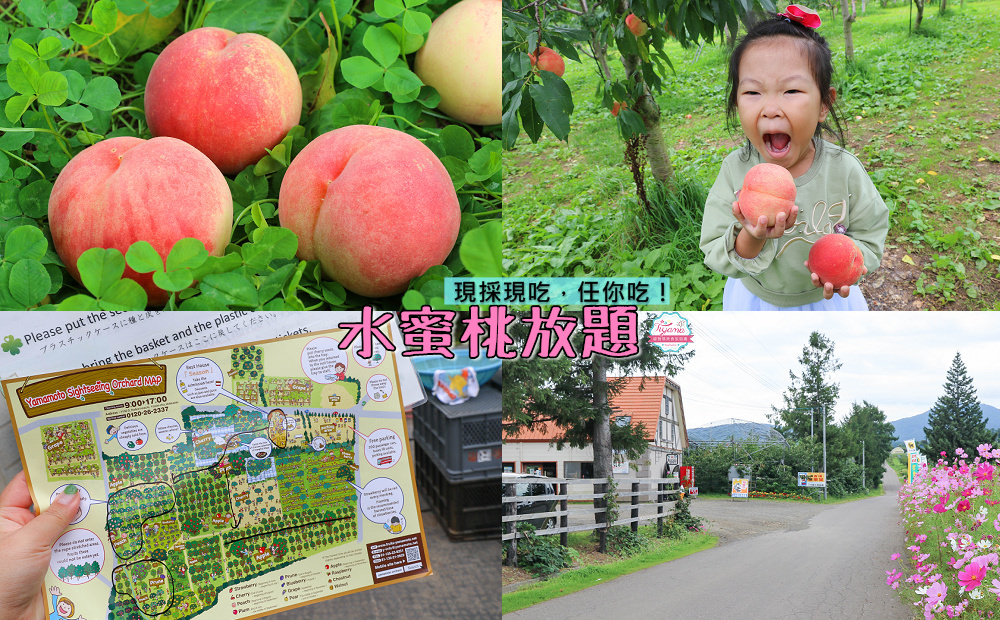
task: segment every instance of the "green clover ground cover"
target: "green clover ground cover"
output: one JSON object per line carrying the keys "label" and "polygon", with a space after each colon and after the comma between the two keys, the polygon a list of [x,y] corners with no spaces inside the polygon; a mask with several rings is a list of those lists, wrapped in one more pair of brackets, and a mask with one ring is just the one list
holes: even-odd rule
{"label": "green clover ground cover", "polygon": [[[899,292],[880,309],[1000,309],[1000,79],[1000,34],[993,25],[1000,17],[1000,5],[990,0],[950,4],[945,16],[929,6],[920,33],[908,34],[908,4],[896,1],[883,8],[873,2],[854,24],[855,64],[846,63],[840,18],[824,10],[821,31],[834,52],[835,84],[847,127],[847,147],[860,157],[892,211],[883,268],[865,280]],[[694,196],[711,186],[723,158],[740,142],[725,129],[724,102],[727,49],[723,43],[685,50],[672,40],[667,51],[675,70],[657,97],[671,159],[685,198],[656,198],[652,212],[640,207],[614,118],[594,95],[598,79],[591,61],[567,63],[566,79],[575,98],[568,145],[547,134],[535,145],[522,137],[514,150],[504,153],[504,265],[512,276],[635,275],[669,275],[674,309],[720,309],[723,278],[705,268],[696,242],[702,211],[690,205]]]}
{"label": "green clover ground cover", "polygon": [[[373,304],[324,277],[317,261],[298,260],[296,235],[277,225],[277,197],[283,173],[295,155],[314,137],[349,124],[377,124],[406,132],[421,140],[442,160],[454,183],[463,212],[459,240],[443,265],[432,267],[401,296],[377,301],[380,306],[416,308],[425,303],[441,304],[445,276],[500,276],[501,158],[499,127],[470,126],[445,116],[435,108],[441,98],[410,69],[413,53],[422,46],[433,19],[453,3],[446,0],[375,0],[374,4],[341,0],[24,0],[0,3],[0,216],[0,309],[141,309],[147,306],[146,294],[134,281],[122,278],[126,265],[140,273],[152,273],[157,286],[172,293],[167,309],[344,309]],[[74,155],[101,139],[123,136],[151,137],[143,112],[143,88],[158,51],[183,31],[209,25],[265,35],[285,50],[301,78],[305,108],[300,125],[256,164],[227,179],[233,196],[235,217],[230,244],[223,256],[209,256],[200,240],[179,240],[165,261],[145,241],[132,245],[125,254],[113,249],[91,249],[79,258],[82,286],[73,280],[53,249],[47,223],[48,198],[58,173]]]}

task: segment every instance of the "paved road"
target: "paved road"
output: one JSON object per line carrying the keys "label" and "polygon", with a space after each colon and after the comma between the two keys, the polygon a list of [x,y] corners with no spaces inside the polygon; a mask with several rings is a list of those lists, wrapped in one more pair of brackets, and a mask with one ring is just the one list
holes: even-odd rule
{"label": "paved road", "polygon": [[[899,483],[894,473],[887,470],[882,481],[887,490],[884,496],[820,508],[810,518],[809,511],[787,520],[788,529],[734,540],[710,550],[634,573],[565,597],[558,598],[503,617],[514,620],[541,619],[550,620],[610,617],[649,617],[722,620],[847,619],[889,620],[911,618],[910,612],[885,584],[885,571],[892,565],[888,557],[904,547],[895,502]],[[750,501],[745,508],[764,503]],[[734,502],[728,508],[741,506]]]}

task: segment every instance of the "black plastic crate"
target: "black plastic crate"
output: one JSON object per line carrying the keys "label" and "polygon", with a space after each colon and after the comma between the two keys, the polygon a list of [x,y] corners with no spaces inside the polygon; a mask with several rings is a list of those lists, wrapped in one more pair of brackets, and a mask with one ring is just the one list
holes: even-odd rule
{"label": "black plastic crate", "polygon": [[415,443],[413,451],[415,472],[418,488],[422,496],[422,504],[430,506],[450,538],[456,540],[499,538],[502,506],[500,493],[502,488],[500,472],[486,479],[466,481],[452,481],[436,465],[425,450]]}
{"label": "black plastic crate", "polygon": [[416,407],[413,413],[413,436],[416,444],[423,448],[436,465],[452,482],[473,480],[499,476],[502,468],[502,411],[501,392],[492,386],[484,385],[476,398],[457,405],[444,404],[431,394],[426,402]]}

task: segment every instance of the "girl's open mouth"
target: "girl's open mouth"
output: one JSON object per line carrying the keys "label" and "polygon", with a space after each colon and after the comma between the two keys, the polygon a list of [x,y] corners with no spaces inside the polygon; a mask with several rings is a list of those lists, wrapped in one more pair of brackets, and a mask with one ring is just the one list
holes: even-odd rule
{"label": "girl's open mouth", "polygon": [[778,158],[784,155],[788,152],[790,144],[790,135],[783,133],[767,133],[763,135],[764,144],[769,154],[774,158]]}

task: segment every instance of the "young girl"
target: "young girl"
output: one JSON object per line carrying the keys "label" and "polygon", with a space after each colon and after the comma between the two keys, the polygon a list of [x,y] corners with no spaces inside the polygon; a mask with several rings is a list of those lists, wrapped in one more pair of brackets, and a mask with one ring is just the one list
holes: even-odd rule
{"label": "young girl", "polygon": [[[723,299],[724,310],[868,310],[859,286],[845,286],[836,291],[804,265],[812,244],[825,234],[837,232],[850,236],[863,253],[866,273],[879,267],[888,226],[888,210],[861,163],[848,151],[821,138],[824,129],[843,142],[838,118],[834,110],[835,90],[830,86],[833,69],[828,43],[815,30],[821,20],[814,11],[790,4],[786,12],[756,25],[743,37],[730,56],[727,115],[731,129],[737,119],[748,142],[725,159],[705,206],[700,243],[707,266],[728,276]],[[743,218],[735,202],[744,177],[752,166],[764,162],[781,165],[793,175],[797,191],[796,204],[786,218],[782,213],[770,228],[763,216],[757,223]]]}

